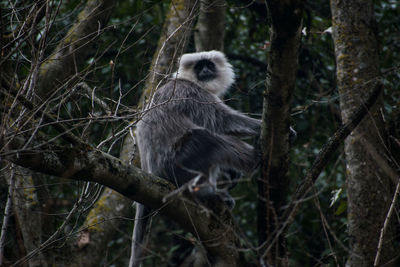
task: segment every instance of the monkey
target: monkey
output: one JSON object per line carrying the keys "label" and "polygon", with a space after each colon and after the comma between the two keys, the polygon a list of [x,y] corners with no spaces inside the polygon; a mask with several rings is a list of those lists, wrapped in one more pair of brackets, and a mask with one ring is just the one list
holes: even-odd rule
{"label": "monkey", "polygon": [[[141,161],[142,170],[146,171],[169,181],[179,187],[191,181],[193,187],[206,184],[205,189],[200,193],[201,197],[215,196],[221,193],[221,197],[230,206],[234,206],[234,201],[225,190],[219,193],[217,185],[218,180],[221,174],[228,174],[232,171],[250,173],[256,166],[257,162],[254,147],[242,140],[241,137],[260,135],[261,121],[247,116],[233,109],[225,104],[220,97],[229,89],[234,82],[234,74],[232,66],[221,51],[212,51],[191,53],[182,55],[177,72],[162,86],[154,93],[151,105],[137,124],[136,135]],[[145,226],[149,217],[150,209],[141,204],[137,203],[133,238],[134,244],[132,250],[133,267],[140,266],[139,258],[145,230]]]}
{"label": "monkey", "polygon": [[[138,123],[136,132],[139,150],[142,160],[142,169],[168,180],[176,185],[180,186],[194,178],[195,174],[204,174],[210,177],[210,182],[214,185],[221,169],[232,169],[240,171],[250,171],[254,168],[253,147],[237,137],[248,136],[255,136],[259,134],[261,121],[244,115],[225,105],[220,98],[234,82],[234,73],[231,65],[222,52],[216,51],[184,54],[181,58],[178,70],[173,76],[172,80],[157,90],[153,98],[152,107]],[[215,159],[200,156],[202,152],[214,157]]]}

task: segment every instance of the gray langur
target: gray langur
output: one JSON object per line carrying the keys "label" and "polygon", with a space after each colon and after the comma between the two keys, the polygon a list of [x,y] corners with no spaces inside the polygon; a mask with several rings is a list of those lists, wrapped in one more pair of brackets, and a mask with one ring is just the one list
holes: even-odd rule
{"label": "gray langur", "polygon": [[[231,207],[234,203],[226,191],[218,191],[217,182],[222,173],[226,173],[231,170],[248,173],[254,169],[258,161],[255,156],[254,148],[239,138],[246,136],[259,136],[261,121],[244,115],[224,104],[220,97],[224,94],[234,81],[234,73],[224,54],[218,51],[183,54],[180,60],[179,68],[174,77],[156,91],[153,97],[151,106],[137,125],[136,136],[141,159],[141,166],[143,170],[165,179],[179,187],[190,181],[194,184],[206,184],[207,190],[201,194],[200,198],[221,193]],[[134,233],[134,244],[132,251],[133,266],[140,266],[139,258],[146,225],[150,210],[142,204],[137,203]]]}

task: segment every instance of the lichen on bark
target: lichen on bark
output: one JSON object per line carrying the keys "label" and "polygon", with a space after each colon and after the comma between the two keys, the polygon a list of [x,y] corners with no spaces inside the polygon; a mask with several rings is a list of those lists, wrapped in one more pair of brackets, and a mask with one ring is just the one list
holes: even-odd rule
{"label": "lichen on bark", "polygon": [[[373,146],[379,155],[385,157],[385,144],[386,136],[383,119],[379,110],[383,104],[382,94],[378,99],[377,107],[369,113],[367,117],[351,134],[345,141],[345,146],[348,210],[348,225],[350,253],[347,265],[351,267],[373,266],[377,250],[380,231],[390,204],[392,187],[390,179],[381,169],[375,158],[369,152],[365,142]],[[337,68],[337,82],[340,95],[340,104],[343,123],[347,122],[358,106],[362,105],[365,99],[380,81],[377,78],[379,74],[379,58],[377,40],[377,29],[374,14],[374,1],[365,1],[357,0],[347,1],[331,0],[333,39],[334,39]],[[381,264],[388,263],[394,256],[391,241],[385,243]]]}

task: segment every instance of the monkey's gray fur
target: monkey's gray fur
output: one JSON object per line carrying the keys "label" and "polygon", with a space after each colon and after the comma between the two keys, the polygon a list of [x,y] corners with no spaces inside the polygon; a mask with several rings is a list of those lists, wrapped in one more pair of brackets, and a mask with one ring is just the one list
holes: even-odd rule
{"label": "monkey's gray fur", "polygon": [[[217,189],[217,180],[222,171],[233,170],[247,173],[253,170],[257,162],[253,147],[240,139],[239,137],[259,135],[261,121],[248,117],[225,105],[219,97],[234,83],[234,73],[224,54],[218,51],[210,51],[183,55],[180,61],[179,69],[172,79],[156,91],[153,97],[151,106],[137,125],[136,135],[141,159],[142,169],[167,180],[179,187],[195,178],[202,178],[212,188],[206,192],[216,195]],[[137,208],[134,235],[134,246],[131,257],[135,260],[133,266],[139,266],[139,259],[145,227],[149,214],[149,209],[138,203]]]}

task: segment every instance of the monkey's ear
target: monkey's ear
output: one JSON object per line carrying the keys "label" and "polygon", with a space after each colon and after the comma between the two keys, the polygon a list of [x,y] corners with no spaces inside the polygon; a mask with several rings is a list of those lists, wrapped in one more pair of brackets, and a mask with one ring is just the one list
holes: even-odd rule
{"label": "monkey's ear", "polygon": [[180,65],[182,66],[184,70],[188,70],[192,68],[193,68],[194,64],[194,62],[192,61],[185,61],[187,62],[182,62],[184,63]]}
{"label": "monkey's ear", "polygon": [[219,67],[225,66],[225,65],[227,62],[225,58],[223,57],[215,57],[213,60],[216,65],[221,66]]}
{"label": "monkey's ear", "polygon": [[179,62],[179,67],[185,70],[190,69],[195,63],[197,59],[198,61],[198,57],[197,57],[192,54],[185,54],[183,55],[182,55],[178,62]]}

